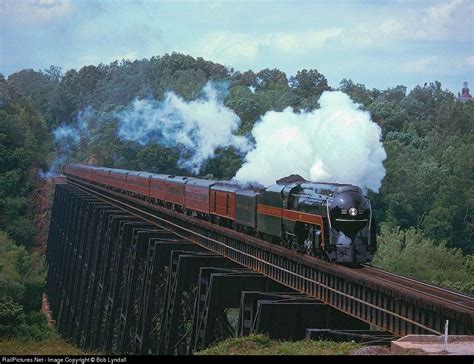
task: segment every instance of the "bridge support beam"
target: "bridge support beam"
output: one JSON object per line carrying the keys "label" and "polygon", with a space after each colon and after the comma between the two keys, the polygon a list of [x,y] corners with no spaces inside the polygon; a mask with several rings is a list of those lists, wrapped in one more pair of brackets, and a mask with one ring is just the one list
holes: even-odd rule
{"label": "bridge support beam", "polygon": [[140,305],[142,307],[140,318],[137,322],[135,330],[135,334],[131,346],[130,351],[134,353],[147,354],[156,354],[158,349],[158,341],[161,334],[162,325],[166,300],[168,272],[171,253],[175,250],[184,251],[202,251],[202,248],[194,244],[182,240],[176,239],[150,239],[147,246],[147,251],[145,259],[145,270],[142,289],[143,294]]}
{"label": "bridge support beam", "polygon": [[197,252],[173,251],[171,254],[166,298],[158,348],[158,354],[173,355],[173,354],[182,355],[186,354],[190,345],[194,303],[196,299],[196,295],[198,288],[198,282],[197,278],[201,267],[230,268],[237,268],[235,263],[216,254],[207,252]]}
{"label": "bridge support beam", "polygon": [[301,340],[305,338],[307,328],[334,329],[347,329],[369,330],[369,325],[361,321],[332,308],[328,305],[304,295],[292,293],[279,293],[271,292],[267,293],[250,291],[242,293],[240,308],[239,323],[239,334],[243,335],[247,335],[253,332],[258,333],[268,333],[273,339],[280,339]]}
{"label": "bridge support beam", "polygon": [[[237,314],[240,303],[240,298],[242,291],[249,290],[269,291],[280,290],[290,290],[260,274],[247,269],[205,268],[201,268],[199,275],[198,293],[194,307],[192,333],[189,349],[189,355],[194,351],[205,349],[214,342],[220,341],[235,335],[237,331],[237,327],[233,327],[229,324],[229,320],[235,320],[237,325]],[[236,317],[228,317],[232,315]]]}

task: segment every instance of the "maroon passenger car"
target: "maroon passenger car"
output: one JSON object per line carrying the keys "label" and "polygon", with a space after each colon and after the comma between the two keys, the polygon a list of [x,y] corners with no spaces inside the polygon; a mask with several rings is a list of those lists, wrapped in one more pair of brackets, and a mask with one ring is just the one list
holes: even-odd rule
{"label": "maroon passenger car", "polygon": [[185,184],[185,207],[187,210],[191,210],[209,215],[210,212],[209,207],[209,197],[210,187],[217,182],[212,180],[194,179],[189,179]]}

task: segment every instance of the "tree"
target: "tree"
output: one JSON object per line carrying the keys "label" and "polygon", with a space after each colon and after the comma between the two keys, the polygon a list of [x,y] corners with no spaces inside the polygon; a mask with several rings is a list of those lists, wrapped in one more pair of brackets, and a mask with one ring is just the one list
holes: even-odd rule
{"label": "tree", "polygon": [[55,82],[59,82],[63,76],[62,69],[63,68],[56,66],[52,65],[48,68],[50,69],[45,69],[44,72],[49,78],[51,80]]}
{"label": "tree", "polygon": [[229,94],[225,100],[225,106],[233,109],[240,118],[242,122],[241,126],[241,130],[243,133],[247,133],[251,131],[257,119],[262,115],[263,109],[259,99],[259,96],[251,91],[247,86],[236,86],[231,88]]}
{"label": "tree", "polygon": [[8,78],[8,82],[10,86],[14,87],[19,94],[28,97],[31,101],[35,108],[39,110],[43,114],[47,114],[49,110],[51,98],[58,86],[60,78],[60,69],[54,66],[50,66],[50,69],[44,73],[40,71],[35,71],[31,69],[24,70],[11,74]]}
{"label": "tree", "polygon": [[41,308],[41,301],[42,293],[45,287],[46,274],[44,270],[44,258],[37,253],[28,253],[24,247],[16,245],[8,236],[6,233],[0,230],[0,299],[6,301],[10,300],[17,303],[23,307],[26,313]]}
{"label": "tree", "polygon": [[10,298],[6,298],[4,299],[0,299],[0,338],[13,338],[21,336],[25,330],[25,324],[26,316],[23,310],[22,306],[15,302]]}
{"label": "tree", "polygon": [[152,144],[145,147],[137,152],[138,169],[151,172],[160,173],[178,174],[183,171],[177,168],[177,162],[180,156],[179,151],[174,148],[166,148],[156,144]]}
{"label": "tree", "polygon": [[381,234],[378,239],[379,245],[376,255],[372,263],[376,266],[387,270],[415,278],[426,282],[445,286],[449,288],[463,291],[470,294],[474,293],[474,256],[463,256],[461,249],[449,249],[442,243],[436,243],[425,237],[421,231],[413,228],[403,230],[398,227],[391,227],[387,225],[382,225]]}
{"label": "tree", "polygon": [[35,180],[37,169],[45,166],[45,156],[51,145],[51,137],[48,132],[45,122],[35,109],[30,100],[25,97],[21,97],[13,87],[3,79],[0,79],[0,94],[4,100],[0,113],[0,229],[4,229],[11,234],[13,238],[28,245],[33,243],[33,229],[31,219],[27,217],[28,209],[27,198],[37,184]]}
{"label": "tree", "polygon": [[243,72],[240,78],[239,83],[244,86],[256,88],[257,84],[257,77],[255,73],[251,70],[250,70]]}
{"label": "tree", "polygon": [[368,111],[370,111],[371,116],[372,120],[381,126],[384,135],[389,132],[395,131],[402,130],[405,123],[409,122],[409,116],[407,112],[402,108],[398,106],[393,102],[386,100],[378,100],[371,103],[368,107]]}
{"label": "tree", "polygon": [[424,220],[422,225],[425,230],[427,235],[433,239],[446,241],[448,246],[461,248],[468,254],[474,254],[474,244],[473,240],[474,230],[472,212],[474,209],[474,195],[472,161],[474,157],[474,153],[472,147],[473,135],[456,140],[452,140],[443,145],[444,151],[440,158],[447,170],[443,179],[439,182],[439,187],[434,194],[433,202]]}
{"label": "tree", "polygon": [[[422,87],[418,85],[407,95],[406,100],[402,100],[403,105],[412,116],[414,117],[415,121],[428,121],[428,117],[435,115],[437,109],[444,99],[454,102],[454,95],[448,91],[443,91],[441,88],[441,82],[435,81],[434,83],[426,84]],[[428,126],[425,130],[429,130],[432,126]]]}
{"label": "tree", "polygon": [[330,90],[326,77],[314,69],[309,70],[303,69],[302,71],[298,71],[296,75],[291,77],[289,83],[294,92],[297,97],[293,106],[297,108],[302,108],[312,110],[317,106],[317,101],[324,91]]}
{"label": "tree", "polygon": [[204,175],[212,175],[212,178],[221,179],[231,179],[236,173],[241,166],[243,161],[243,157],[233,148],[228,148],[224,149],[220,148],[216,151],[214,158],[208,161],[202,173]]}
{"label": "tree", "polygon": [[340,83],[339,90],[349,95],[351,99],[355,102],[362,104],[364,106],[368,106],[373,100],[373,96],[370,91],[366,89],[365,85],[361,84],[356,84],[351,80],[343,79]]}
{"label": "tree", "polygon": [[284,89],[288,87],[288,80],[285,73],[277,69],[269,70],[271,69],[264,69],[256,74],[256,90],[271,89]]}
{"label": "tree", "polygon": [[399,85],[394,88],[389,88],[385,90],[382,91],[380,96],[377,98],[379,99],[394,103],[394,104],[398,104],[406,95],[406,86],[400,85]]}

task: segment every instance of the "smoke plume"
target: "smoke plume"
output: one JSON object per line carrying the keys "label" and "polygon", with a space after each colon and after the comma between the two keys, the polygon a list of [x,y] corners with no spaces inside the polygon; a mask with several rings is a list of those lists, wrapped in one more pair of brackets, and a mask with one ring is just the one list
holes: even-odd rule
{"label": "smoke plume", "polygon": [[142,145],[154,143],[169,147],[184,147],[187,157],[182,157],[178,162],[179,166],[196,173],[200,170],[204,161],[213,157],[216,149],[220,147],[224,148],[232,146],[242,153],[250,149],[246,138],[234,134],[240,123],[239,117],[231,110],[223,105],[221,93],[217,89],[217,85],[209,82],[203,89],[203,96],[196,100],[188,102],[173,92],[168,92],[162,101],[147,99],[135,99],[130,106],[116,115],[119,120],[119,127],[118,134],[120,138],[137,142]]}
{"label": "smoke plume", "polygon": [[89,124],[90,120],[95,114],[94,110],[90,107],[87,107],[78,113],[75,123],[68,125],[64,124],[54,129],[53,133],[56,145],[56,156],[51,163],[49,170],[45,172],[40,170],[38,173],[41,177],[45,179],[53,177],[59,174],[63,165],[71,162],[71,155],[82,139],[86,139],[90,137]]}
{"label": "smoke plume", "polygon": [[367,189],[378,191],[385,173],[383,162],[386,158],[386,153],[380,140],[382,131],[379,126],[371,121],[369,113],[360,110],[345,93],[339,92],[324,92],[319,101],[321,107],[311,112],[294,113],[289,107],[282,112],[271,111],[266,113],[252,131],[255,141],[255,147],[246,155],[244,163],[234,178],[238,180],[254,180],[266,185],[273,184],[279,178],[297,173],[309,181],[351,183]]}

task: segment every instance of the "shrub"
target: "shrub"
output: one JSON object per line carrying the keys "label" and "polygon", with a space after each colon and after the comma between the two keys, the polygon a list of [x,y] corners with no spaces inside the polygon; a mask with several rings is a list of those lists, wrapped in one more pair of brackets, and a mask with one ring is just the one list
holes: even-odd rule
{"label": "shrub", "polygon": [[444,286],[448,288],[474,294],[474,280],[473,255],[464,256],[461,250],[448,248],[443,242],[437,243],[427,238],[422,231],[412,228],[405,230],[382,223],[378,251],[373,261],[374,265],[383,269],[415,278],[430,283]]}

